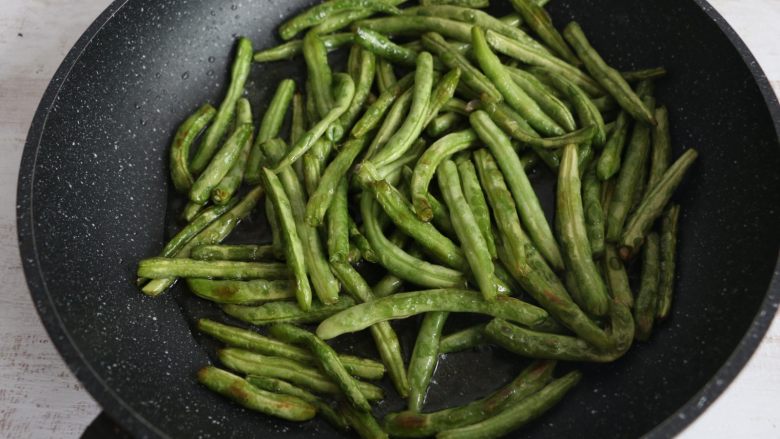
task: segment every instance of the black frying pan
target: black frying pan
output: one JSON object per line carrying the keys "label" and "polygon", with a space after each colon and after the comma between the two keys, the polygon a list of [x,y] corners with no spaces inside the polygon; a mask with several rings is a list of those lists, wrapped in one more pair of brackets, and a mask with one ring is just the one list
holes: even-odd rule
{"label": "black frying pan", "polygon": [[[318,437],[335,434],[323,421],[288,424],[243,410],[196,385],[193,372],[208,362],[211,346],[190,332],[193,316],[217,314],[211,307],[193,299],[180,288],[156,300],[142,296],[131,283],[137,260],[157,253],[163,243],[169,201],[166,152],[174,127],[204,100],[216,101],[222,96],[232,43],[237,34],[250,36],[258,48],[276,44],[275,26],[311,0],[298,1],[120,0],[100,16],[69,53],[46,92],[31,127],[21,167],[18,196],[18,223],[21,252],[30,290],[43,321],[65,361],[112,418],[139,437]],[[702,155],[678,195],[683,207],[677,290],[673,317],[659,328],[649,343],[638,345],[615,364],[583,367],[586,378],[556,409],[517,435],[524,437],[666,437],[680,431],[718,396],[747,361],[770,323],[780,299],[780,276],[775,273],[780,237],[780,153],[777,131],[780,109],[765,77],[746,47],[717,13],[703,0],[553,0],[550,9],[559,25],[576,17],[601,53],[622,70],[663,65],[672,73],[658,86],[659,100],[670,107],[674,144],[697,147]],[[523,366],[522,362],[497,350],[450,355],[437,372],[428,407],[434,409],[485,394]],[[278,81],[296,71],[294,64],[269,64],[253,69],[250,96],[259,105]],[[243,227],[254,239],[264,235],[264,223],[251,221]],[[357,351],[368,349],[362,338],[343,340]],[[399,409],[400,401],[391,399],[382,410]]]}

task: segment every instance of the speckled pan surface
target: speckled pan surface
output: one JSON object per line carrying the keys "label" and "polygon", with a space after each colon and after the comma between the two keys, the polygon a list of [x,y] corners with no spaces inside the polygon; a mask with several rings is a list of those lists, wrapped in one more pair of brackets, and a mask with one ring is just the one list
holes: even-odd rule
{"label": "speckled pan surface", "polygon": [[[170,210],[166,149],[175,126],[200,103],[221,98],[234,36],[244,34],[260,48],[276,43],[275,25],[310,1],[129,0],[115,2],[84,34],[58,70],[40,105],[29,134],[20,173],[18,199],[19,242],[29,287],[44,324],[69,366],[110,415],[139,437],[322,437],[336,434],[323,422],[291,424],[251,414],[205,391],[194,382],[193,373],[208,361],[207,346],[190,332],[190,317],[215,312],[178,289],[156,300],[142,296],[131,283],[137,259],[157,253],[165,236],[166,212]],[[625,358],[611,365],[584,367],[586,378],[561,405],[517,437],[663,437],[673,435],[704,410],[742,368],[762,337],[780,301],[780,283],[777,264],[780,235],[780,153],[776,123],[780,118],[777,102],[757,64],[735,34],[703,0],[554,0],[550,7],[557,24],[576,17],[599,50],[616,66],[626,69],[664,65],[672,72],[658,87],[659,101],[669,106],[677,154],[685,146],[696,146],[702,156],[678,196],[684,207],[676,304],[672,318],[660,327],[651,342],[634,347]],[[451,354],[437,372],[429,403],[430,408],[465,401],[495,388],[523,364],[499,351]],[[253,70],[251,98],[258,106],[291,67],[270,64]],[[251,235],[262,236],[264,225],[258,221],[243,226]],[[343,343],[360,351],[365,340],[358,338]],[[399,408],[398,400],[390,400],[381,410]]]}

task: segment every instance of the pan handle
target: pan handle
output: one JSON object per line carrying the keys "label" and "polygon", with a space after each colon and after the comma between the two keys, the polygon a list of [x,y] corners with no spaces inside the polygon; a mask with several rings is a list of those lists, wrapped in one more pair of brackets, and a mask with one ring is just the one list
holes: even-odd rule
{"label": "pan handle", "polygon": [[102,439],[106,438],[121,439],[133,439],[131,435],[123,428],[106,414],[106,412],[101,412],[89,425],[81,436],[81,439]]}

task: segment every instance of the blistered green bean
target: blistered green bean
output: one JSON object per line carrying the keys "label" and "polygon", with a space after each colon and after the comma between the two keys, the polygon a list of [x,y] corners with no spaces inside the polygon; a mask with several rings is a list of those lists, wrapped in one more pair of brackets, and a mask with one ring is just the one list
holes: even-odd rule
{"label": "blistered green bean", "polygon": [[253,54],[251,40],[240,36],[237,45],[236,52],[231,69],[231,77],[229,86],[225,96],[218,109],[212,124],[208,128],[190,164],[192,174],[199,174],[207,167],[228,129],[229,124],[234,115],[236,103],[242,94],[251,67]]}
{"label": "blistered green bean", "polygon": [[310,403],[292,395],[281,395],[256,388],[243,379],[226,371],[210,366],[199,370],[197,375],[198,381],[213,391],[229,398],[241,405],[252,410],[293,421],[305,421],[314,417],[317,409]]}
{"label": "blistered green bean", "polygon": [[193,177],[190,170],[189,161],[191,146],[199,135],[215,117],[217,111],[209,104],[204,104],[194,113],[187,118],[179,127],[174,137],[170,150],[170,165],[171,179],[176,190],[181,193],[188,193],[194,181]]}
{"label": "blistered green bean", "polygon": [[286,113],[295,92],[295,82],[290,79],[285,79],[279,83],[264,115],[261,121],[260,126],[249,156],[245,176],[245,180],[250,183],[256,183],[260,182],[261,176],[261,165],[264,159],[262,144],[267,141],[278,136],[280,130]]}
{"label": "blistered green bean", "polygon": [[359,331],[379,322],[404,318],[421,313],[437,311],[480,313],[502,318],[532,327],[548,325],[550,317],[545,310],[520,300],[505,296],[497,296],[495,300],[485,301],[477,291],[450,289],[436,289],[397,294],[355,306],[328,318],[317,327],[317,336],[327,340],[346,333]]}
{"label": "blistered green bean", "polygon": [[349,297],[340,295],[337,301],[330,305],[324,305],[318,301],[313,301],[310,311],[304,311],[294,302],[272,302],[257,306],[225,305],[221,308],[225,313],[239,320],[255,325],[264,325],[283,322],[290,323],[317,323],[338,312],[354,305],[355,301]]}

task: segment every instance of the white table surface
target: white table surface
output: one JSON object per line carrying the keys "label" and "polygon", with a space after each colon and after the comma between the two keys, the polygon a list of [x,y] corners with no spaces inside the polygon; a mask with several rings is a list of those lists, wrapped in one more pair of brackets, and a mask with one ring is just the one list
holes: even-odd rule
{"label": "white table surface", "polygon": [[[3,0],[0,16],[0,150],[6,159],[0,161],[0,252],[0,346],[0,438],[77,438],[101,409],[69,371],[51,343],[33,307],[23,275],[17,245],[15,199],[18,168],[31,119],[45,88],[59,64],[80,35],[100,12],[109,4],[110,0]],[[780,319],[776,319],[755,355],[734,382],[709,410],[682,434],[682,438],[780,438]],[[780,23],[780,0],[709,0],[736,30],[756,57],[774,86],[775,92],[780,91],[780,45],[777,40]]]}

